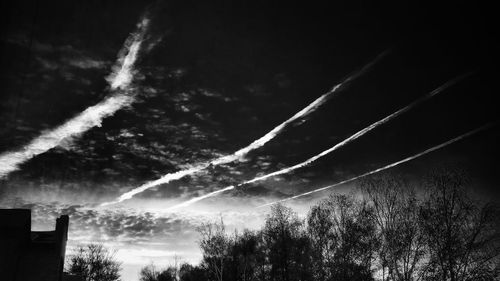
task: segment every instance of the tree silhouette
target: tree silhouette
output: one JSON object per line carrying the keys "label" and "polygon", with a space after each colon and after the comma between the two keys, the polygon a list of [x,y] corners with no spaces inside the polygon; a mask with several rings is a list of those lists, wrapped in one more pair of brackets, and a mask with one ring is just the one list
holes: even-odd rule
{"label": "tree silhouette", "polygon": [[239,280],[244,281],[253,280],[256,273],[257,255],[256,257],[257,247],[258,243],[259,243],[257,235],[253,232],[246,230],[240,235],[237,233],[234,234],[233,243],[231,251],[231,255],[232,257],[230,266],[232,275],[232,280]]}
{"label": "tree silhouette", "polygon": [[371,267],[374,256],[374,251],[377,246],[377,240],[375,236],[375,227],[372,219],[372,209],[363,201],[358,202],[352,196],[344,195],[332,195],[327,199],[312,207],[308,217],[308,231],[313,247],[313,251],[315,275],[315,279],[320,280],[373,280]]}
{"label": "tree silhouette", "polygon": [[498,230],[498,209],[489,204],[481,205],[475,203],[465,191],[468,181],[463,172],[455,170],[434,172],[428,179],[428,192],[421,211],[421,228],[425,235],[429,256],[428,264],[424,276],[426,280],[446,280],[455,281],[478,280],[497,280],[500,276],[500,240]]}
{"label": "tree silhouette", "polygon": [[175,281],[176,279],[176,273],[175,268],[170,267],[164,270],[158,270],[154,264],[150,264],[150,265],[143,267],[140,272],[139,276],[139,280],[142,281]]}
{"label": "tree silhouette", "polygon": [[198,266],[193,266],[187,263],[183,263],[180,267],[179,273],[180,281],[203,281],[208,280],[206,272],[202,267]]}
{"label": "tree silhouette", "polygon": [[70,258],[67,266],[67,270],[69,273],[82,276],[84,281],[116,281],[120,279],[121,264],[115,260],[113,252],[112,253],[101,244],[90,244],[78,247],[75,254]]}
{"label": "tree silhouette", "polygon": [[226,263],[229,258],[230,248],[232,242],[225,231],[225,226],[221,217],[220,223],[206,223],[199,227],[198,230],[201,236],[199,244],[203,254],[202,267],[207,271],[209,280],[213,280],[222,281],[224,276]]}
{"label": "tree silhouette", "polygon": [[364,180],[361,184],[361,189],[363,193],[369,201],[373,209],[373,219],[377,227],[377,235],[380,240],[380,247],[377,252],[379,258],[378,261],[382,270],[382,280],[385,280],[386,270],[391,280],[400,281],[408,281],[415,280],[419,275],[425,252],[425,241],[421,230],[418,225],[420,204],[417,199],[414,189],[407,183],[400,178],[389,175],[378,176]]}
{"label": "tree silhouette", "polygon": [[311,280],[310,267],[310,248],[309,241],[303,228],[303,224],[298,218],[297,214],[290,209],[280,204],[271,207],[271,212],[267,217],[264,228],[262,230],[262,235],[266,258],[269,264],[268,269],[266,273],[270,280],[282,281],[301,280]]}
{"label": "tree silhouette", "polygon": [[[462,174],[454,171],[432,174],[426,184],[428,193],[419,193],[400,177],[387,175],[372,177],[363,181],[360,186],[361,194],[333,194],[312,207],[304,221],[291,209],[280,204],[273,205],[261,230],[227,233],[223,221],[203,224],[198,230],[200,234],[199,244],[203,257],[199,266],[183,264],[178,271],[179,281],[304,281],[315,280],[338,281],[371,281],[376,279],[386,281],[470,281],[474,280],[485,281],[499,280],[500,274],[500,245],[498,208],[493,205],[480,203],[471,199],[464,189],[467,182]],[[175,280],[177,271],[160,271],[146,267],[143,271],[144,281]]]}

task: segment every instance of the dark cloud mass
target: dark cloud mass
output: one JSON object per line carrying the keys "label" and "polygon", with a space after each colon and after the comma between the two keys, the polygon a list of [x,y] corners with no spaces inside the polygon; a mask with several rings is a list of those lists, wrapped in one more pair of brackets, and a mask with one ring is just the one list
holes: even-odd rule
{"label": "dark cloud mass", "polygon": [[[55,217],[63,213],[70,215],[70,247],[90,241],[101,241],[121,251],[119,256],[135,267],[153,260],[167,263],[176,254],[193,261],[198,259],[196,226],[201,222],[223,216],[234,229],[260,225],[266,210],[254,210],[255,206],[344,180],[402,159],[490,122],[498,120],[497,83],[494,8],[478,3],[401,3],[397,4],[342,1],[328,4],[282,1],[126,1],[49,1],[27,0],[2,2],[1,64],[0,103],[0,154],[19,149],[35,138],[103,100],[111,92],[107,80],[124,42],[146,10],[150,25],[136,64],[132,85],[135,101],[103,120],[101,124],[22,164],[19,169],[0,180],[0,207],[32,208],[34,226],[38,229],[51,228]],[[415,181],[434,167],[448,165],[462,166],[472,175],[474,192],[499,200],[498,182],[499,126],[397,167],[394,171]],[[153,187],[119,204],[104,209],[99,205],[149,181],[237,151],[268,132],[329,90],[336,84],[386,50],[388,54],[368,71],[307,117],[294,123],[265,145],[237,161],[213,167],[168,183]],[[474,74],[426,102],[335,152],[306,167],[242,187],[199,202],[194,207],[172,212],[164,211],[169,207],[198,196],[297,164],[327,149],[365,127],[407,105],[453,78],[472,70]],[[289,203],[305,214],[309,205],[328,192],[324,192]],[[334,189],[341,192],[356,190],[354,182]]]}

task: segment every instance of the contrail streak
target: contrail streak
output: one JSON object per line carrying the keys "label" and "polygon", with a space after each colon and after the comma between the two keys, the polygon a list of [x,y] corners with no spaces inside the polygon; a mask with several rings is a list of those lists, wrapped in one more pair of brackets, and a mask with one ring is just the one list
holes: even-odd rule
{"label": "contrail streak", "polygon": [[134,65],[136,61],[150,21],[145,17],[137,24],[137,30],[129,36],[119,54],[117,64],[113,67],[113,71],[107,79],[110,84],[110,90],[121,90],[117,93],[113,93],[97,104],[93,106],[89,107],[79,114],[58,127],[42,134],[17,151],[11,151],[0,154],[0,178],[6,177],[10,173],[18,169],[21,164],[38,155],[58,146],[64,141],[77,136],[96,126],[101,126],[102,120],[107,117],[112,115],[120,109],[131,104],[135,100],[133,95],[128,90],[134,74]]}
{"label": "contrail streak", "polygon": [[216,191],[197,197],[193,198],[189,200],[165,209],[165,211],[168,211],[184,207],[191,205],[199,201],[203,200],[207,198],[212,197],[220,193],[231,190],[235,188],[236,187],[232,185]]}
{"label": "contrail streak", "polygon": [[118,59],[118,65],[113,66],[113,71],[107,78],[107,80],[110,85],[112,90],[119,89],[125,90],[130,84],[133,78],[134,70],[134,65],[136,61],[148,27],[149,23],[149,19],[144,17],[138,25],[138,31],[130,35],[127,39],[125,43],[125,47],[119,52]]}
{"label": "contrail streak", "polygon": [[382,167],[360,175],[337,183],[320,188],[280,200],[269,203],[257,207],[255,208],[260,208],[283,202],[291,200],[318,192],[341,185],[376,173],[386,170],[399,165],[417,158],[434,151],[447,146],[455,142],[463,139],[479,132],[487,129],[495,125],[494,123],[490,123],[483,126],[468,132],[445,142],[436,146],[430,148],[419,153],[390,164]]}
{"label": "contrail streak", "polygon": [[167,174],[156,180],[148,182],[123,194],[114,201],[102,203],[101,206],[104,206],[121,202],[131,198],[135,195],[155,186],[162,184],[165,184],[173,180],[177,180],[187,175],[193,174],[209,167],[233,162],[240,159],[246,155],[251,151],[261,147],[274,138],[280,133],[289,125],[297,120],[306,116],[313,112],[331,98],[337,93],[344,88],[351,82],[362,75],[387,54],[389,51],[385,51],[377,56],[375,59],[353,74],[349,76],[340,83],[336,85],[329,91],[318,98],[310,104],[282,123],[274,128],[270,131],[260,138],[254,141],[249,145],[237,151],[232,154],[220,157],[208,162],[195,165],[188,169],[172,173]]}
{"label": "contrail streak", "polygon": [[470,76],[473,73],[467,73],[450,80],[434,90],[403,108],[372,124],[347,138],[341,142],[326,150],[296,165],[282,169],[278,171],[246,181],[235,186],[229,186],[223,189],[212,192],[199,197],[196,197],[190,200],[177,205],[175,205],[167,209],[168,210],[186,206],[206,198],[214,196],[224,191],[231,190],[237,187],[269,178],[275,176],[288,173],[295,170],[306,166],[312,163],[322,157],[340,148],[362,136],[380,126],[392,120],[429,99],[440,93],[444,90],[457,83],[466,77]]}

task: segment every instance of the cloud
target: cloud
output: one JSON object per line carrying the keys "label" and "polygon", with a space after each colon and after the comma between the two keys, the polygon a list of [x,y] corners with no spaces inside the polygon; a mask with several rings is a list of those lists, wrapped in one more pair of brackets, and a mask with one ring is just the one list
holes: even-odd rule
{"label": "cloud", "polygon": [[73,248],[80,244],[95,242],[102,243],[109,248],[118,250],[118,256],[126,263],[141,263],[145,265],[150,261],[164,261],[176,255],[193,262],[197,262],[201,256],[197,245],[198,235],[196,229],[202,222],[215,221],[222,215],[229,229],[242,229],[246,227],[259,227],[264,217],[263,212],[260,216],[251,208],[234,208],[242,203],[240,202],[229,203],[226,207],[232,207],[218,212],[209,206],[204,206],[195,210],[179,212],[165,212],[162,207],[166,204],[164,200],[149,200],[115,208],[95,208],[87,204],[73,204],[60,201],[55,194],[53,200],[29,201],[19,198],[5,197],[0,200],[0,208],[26,208],[32,210],[32,230],[49,230],[54,229],[55,219],[62,214],[67,214],[70,218],[69,238],[68,247]]}
{"label": "cloud", "polygon": [[66,62],[68,65],[82,69],[103,69],[107,67],[108,63],[103,61],[90,58],[65,58]]}

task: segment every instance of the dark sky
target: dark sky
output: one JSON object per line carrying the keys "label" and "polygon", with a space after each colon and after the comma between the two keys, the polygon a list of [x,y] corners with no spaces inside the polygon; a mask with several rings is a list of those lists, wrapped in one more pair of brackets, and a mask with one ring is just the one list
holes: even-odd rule
{"label": "dark sky", "polygon": [[[36,206],[61,211],[62,206],[73,206],[76,221],[87,213],[79,209],[117,196],[146,182],[197,163],[231,153],[247,145],[291,116],[383,51],[391,51],[367,73],[300,123],[291,127],[263,147],[250,153],[245,160],[217,167],[147,191],[137,196],[137,200],[183,200],[298,163],[328,148],[359,130],[397,110],[456,76],[472,70],[474,74],[418,107],[304,169],[259,183],[210,201],[206,205],[218,206],[236,198],[282,197],[336,182],[393,162],[498,119],[496,55],[498,48],[492,43],[497,34],[493,7],[481,3],[453,4],[400,3],[396,5],[353,1],[337,1],[328,5],[314,2],[266,1],[102,1],[45,1],[31,0],[2,3],[2,17],[0,105],[0,153],[15,151],[42,133],[61,124],[106,97],[110,89],[106,79],[124,42],[146,9],[151,22],[147,40],[158,43],[149,51],[142,53],[137,62],[134,84],[139,94],[136,102],[104,120],[101,125],[24,163],[19,169],[0,181],[0,203],[4,206]],[[393,170],[416,180],[438,166],[460,166],[471,175],[473,191],[499,198],[498,182],[499,128],[495,127]],[[103,235],[110,238],[123,218],[103,215],[110,226]],[[156,223],[138,210],[143,221]],[[85,236],[85,228],[74,227]],[[174,222],[186,222],[169,215]],[[301,201],[307,205],[309,197]]]}

